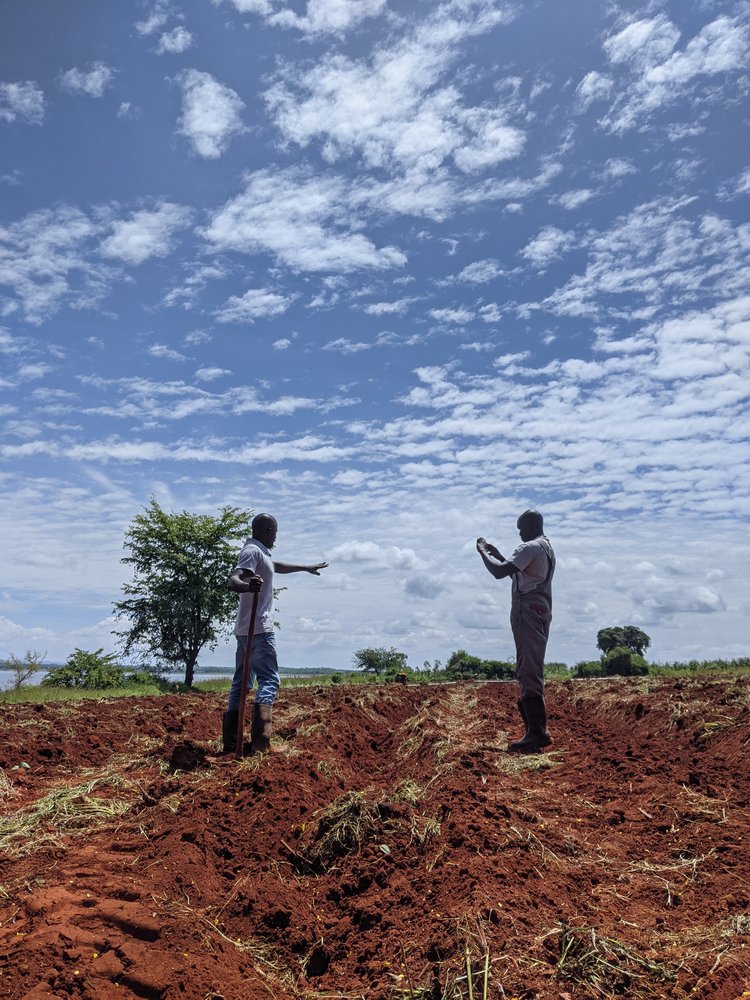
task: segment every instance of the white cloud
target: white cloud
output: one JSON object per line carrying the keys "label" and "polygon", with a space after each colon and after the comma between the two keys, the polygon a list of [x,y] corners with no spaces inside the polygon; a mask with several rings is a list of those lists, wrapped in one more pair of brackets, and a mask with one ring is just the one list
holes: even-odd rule
{"label": "white cloud", "polygon": [[194,376],[197,381],[206,382],[211,382],[223,377],[224,376],[233,374],[230,370],[217,367],[206,367],[196,370]]}
{"label": "white cloud", "polygon": [[363,311],[369,315],[381,316],[382,315],[403,315],[415,300],[407,297],[397,300],[386,302],[369,303],[363,307]]}
{"label": "white cloud", "polygon": [[368,541],[359,541],[353,540],[335,547],[330,553],[330,561],[347,564],[358,564],[369,567],[412,570],[421,568],[424,564],[412,548],[405,548]]}
{"label": "white cloud", "polygon": [[456,280],[476,284],[489,282],[504,273],[497,260],[492,258],[477,261],[465,266],[457,276]]}
{"label": "white cloud", "polygon": [[610,61],[615,64],[626,62],[634,63],[640,67],[653,66],[666,60],[673,51],[680,37],[679,29],[663,14],[653,18],[633,21],[614,35],[604,41],[604,49]]}
{"label": "white cloud", "polygon": [[183,52],[190,48],[194,40],[193,35],[183,26],[178,26],[169,31],[161,34],[156,50],[157,54],[178,54]]}
{"label": "white cloud", "polygon": [[[307,0],[306,14],[302,15],[295,13],[290,6],[284,5],[273,13],[265,0],[255,1],[255,12],[265,15],[269,24],[285,28],[293,28],[311,36],[328,34],[343,35],[366,19],[378,16],[386,9],[387,0]],[[233,0],[239,10],[248,0]]]}
{"label": "white cloud", "polygon": [[73,68],[59,75],[59,80],[61,87],[71,93],[82,94],[97,98],[101,98],[114,77],[114,70],[102,62],[95,62],[87,69]]}
{"label": "white cloud", "polygon": [[472,36],[486,32],[512,17],[508,9],[486,6],[478,12],[461,5],[442,5],[392,47],[378,46],[367,60],[354,61],[339,53],[329,55],[301,77],[289,72],[266,91],[266,101],[284,137],[303,148],[318,138],[324,158],[330,163],[347,155],[360,155],[368,167],[397,169],[421,175],[449,163],[466,173],[480,172],[521,154],[526,136],[519,126],[508,123],[513,110],[494,103],[466,107],[453,79],[445,86],[438,86],[460,56],[461,43]]}
{"label": "white cloud", "polygon": [[44,116],[45,102],[43,93],[40,87],[33,81],[21,82],[0,82],[0,121],[12,123],[18,120],[33,124],[41,124]]}
{"label": "white cloud", "polygon": [[179,132],[189,140],[194,151],[203,158],[216,159],[225,152],[233,137],[245,131],[241,115],[245,105],[236,92],[218,81],[208,73],[190,69],[181,73],[178,79],[182,87],[182,113],[179,123]]}
{"label": "white cloud", "polygon": [[135,27],[139,34],[143,36],[151,35],[166,24],[170,16],[167,4],[163,2],[157,2],[152,12],[142,21],[136,22]]}
{"label": "white cloud", "polygon": [[326,343],[322,346],[322,350],[328,351],[332,351],[347,355],[351,355],[372,349],[375,345],[373,343],[359,342],[354,342],[347,338],[337,338],[337,339]]}
{"label": "white cloud", "polygon": [[461,325],[469,323],[474,317],[474,313],[467,309],[463,308],[439,308],[429,310],[429,315],[435,320],[442,323]]}
{"label": "white cloud", "polygon": [[101,244],[100,251],[106,257],[120,260],[137,266],[152,257],[164,257],[170,252],[174,233],[190,224],[192,212],[189,208],[164,201],[156,210],[144,210],[134,213],[130,219],[116,221],[112,227],[112,233]]}
{"label": "white cloud", "polygon": [[602,178],[615,180],[620,178],[638,172],[632,161],[622,158],[610,158],[605,164],[602,173]]}
{"label": "white cloud", "polygon": [[573,210],[588,202],[595,196],[595,192],[590,189],[578,189],[563,193],[559,196],[558,201],[561,206],[567,210]]}
{"label": "white cloud", "polygon": [[189,360],[186,356],[165,344],[156,343],[148,347],[148,354],[156,358],[182,362]]}
{"label": "white cloud", "polygon": [[260,318],[276,316],[285,313],[293,299],[274,292],[266,288],[250,289],[240,296],[231,296],[224,305],[215,313],[218,323],[251,323]]}
{"label": "white cloud", "polygon": [[565,232],[553,226],[546,226],[521,250],[521,255],[528,260],[536,267],[545,267],[550,263],[564,254],[574,244],[574,235],[570,232]]}
{"label": "white cloud", "polygon": [[92,261],[89,253],[101,227],[77,208],[64,206],[50,210],[39,210],[8,226],[0,228],[0,285],[10,289],[11,295],[1,302],[5,312],[20,308],[28,322],[39,323],[55,313],[64,302],[77,309],[95,305],[107,290],[111,274],[106,266]]}
{"label": "white cloud", "polygon": [[636,21],[605,42],[604,48],[612,62],[623,64],[631,73],[631,78],[621,89],[621,94],[601,123],[608,129],[618,134],[632,128],[659,108],[676,100],[684,94],[688,86],[699,77],[727,74],[746,68],[750,59],[750,37],[747,25],[738,18],[723,16],[704,26],[682,51],[673,51],[679,38],[678,29],[661,14],[656,18]]}
{"label": "white cloud", "polygon": [[613,89],[614,83],[613,78],[595,71],[591,71],[579,82],[576,92],[580,109],[585,110],[595,101],[607,98]]}
{"label": "white cloud", "polygon": [[[648,319],[666,302],[672,310],[680,305],[691,306],[705,295],[733,296],[745,289],[750,278],[748,255],[750,241],[744,227],[733,227],[726,221],[713,216],[693,217],[685,214],[689,204],[678,201],[657,200],[640,205],[625,217],[619,219],[605,232],[588,234],[581,243],[588,251],[588,263],[583,274],[574,275],[544,301],[544,306],[561,315],[597,317],[601,311],[631,319]],[[623,313],[616,313],[618,306],[627,308]],[[625,304],[624,295],[630,296]]]}
{"label": "white cloud", "polygon": [[245,182],[245,190],[215,213],[203,235],[218,249],[250,253],[271,252],[285,265],[299,270],[345,272],[373,268],[378,270],[401,266],[407,258],[395,247],[387,246],[379,249],[357,229],[358,221],[352,201],[357,194],[357,185],[352,189],[344,178],[328,174],[316,176],[299,170],[276,171],[262,170],[249,175]]}
{"label": "white cloud", "polygon": [[281,338],[273,342],[272,346],[275,350],[279,351],[288,349],[291,344],[291,340],[287,338]]}

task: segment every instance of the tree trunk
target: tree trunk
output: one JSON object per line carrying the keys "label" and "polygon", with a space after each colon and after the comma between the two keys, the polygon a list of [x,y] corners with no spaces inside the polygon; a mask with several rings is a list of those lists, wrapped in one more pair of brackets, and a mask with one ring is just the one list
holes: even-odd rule
{"label": "tree trunk", "polygon": [[197,653],[191,653],[193,652],[187,654],[185,665],[185,680],[184,682],[187,687],[192,687],[194,673],[194,669],[197,659]]}

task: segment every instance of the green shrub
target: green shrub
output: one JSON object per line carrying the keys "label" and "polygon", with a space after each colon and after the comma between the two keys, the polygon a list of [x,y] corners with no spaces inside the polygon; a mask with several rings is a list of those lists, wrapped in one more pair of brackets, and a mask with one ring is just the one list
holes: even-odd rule
{"label": "green shrub", "polygon": [[125,684],[130,685],[142,686],[152,685],[160,681],[160,675],[155,672],[151,672],[147,670],[139,670],[125,674],[124,679]]}
{"label": "green shrub", "polygon": [[[50,669],[42,682],[42,686],[82,688],[99,690],[122,687],[126,685],[125,669],[115,663],[115,654],[103,654],[103,647],[94,652],[86,651],[76,648],[63,666]],[[151,683],[153,678],[148,678]]]}
{"label": "green shrub", "polygon": [[544,670],[545,676],[550,677],[555,677],[566,678],[571,676],[571,670],[566,663],[553,661],[544,664]]}
{"label": "green shrub", "polygon": [[448,680],[457,680],[473,678],[486,680],[499,679],[511,679],[515,674],[515,664],[502,661],[490,660],[485,660],[467,653],[465,650],[456,650],[448,659],[444,672],[444,678]]}
{"label": "green shrub", "polygon": [[642,656],[625,646],[618,646],[605,655],[602,662],[602,670],[604,675],[609,676],[617,675],[622,676],[640,676],[648,674],[648,664]]}
{"label": "green shrub", "polygon": [[593,661],[581,661],[574,666],[573,671],[573,676],[577,678],[584,678],[601,677],[603,673],[601,660]]}

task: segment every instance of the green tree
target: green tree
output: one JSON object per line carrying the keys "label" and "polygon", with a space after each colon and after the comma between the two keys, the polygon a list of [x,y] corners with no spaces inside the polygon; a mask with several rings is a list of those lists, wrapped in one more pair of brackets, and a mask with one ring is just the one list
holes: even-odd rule
{"label": "green tree", "polygon": [[597,646],[605,656],[617,647],[626,648],[641,656],[651,644],[651,639],[644,631],[632,625],[611,627],[600,630],[597,634]]}
{"label": "green tree", "polygon": [[53,687],[69,687],[102,690],[103,689],[121,687],[126,683],[124,668],[116,664],[115,654],[103,654],[103,647],[93,652],[76,648],[63,666],[50,669],[42,682],[42,686]]}
{"label": "green tree", "polygon": [[643,656],[645,652],[651,644],[651,639],[644,631],[632,625],[628,625],[623,627],[624,645],[638,655]]}
{"label": "green tree", "polygon": [[191,687],[198,655],[205,645],[212,650],[231,627],[237,609],[237,596],[227,589],[227,580],[236,563],[238,542],[249,534],[250,513],[229,506],[221,508],[217,517],[187,513],[167,513],[153,497],[143,513],[136,515],[125,537],[125,544],[130,553],[121,560],[134,568],[133,580],[123,585],[124,599],[115,603],[116,617],[128,620],[128,627],[119,633],[126,656],[136,650],[146,652],[163,664],[184,666],[186,686]]}
{"label": "green tree", "polygon": [[371,672],[377,675],[388,673],[398,673],[407,670],[407,654],[398,651],[394,648],[387,649],[380,647],[378,648],[364,648],[356,651],[353,660],[355,668],[367,672]]}
{"label": "green tree", "polygon": [[624,631],[622,627],[608,627],[598,631],[596,643],[597,648],[601,650],[602,654],[605,655],[613,649],[619,646],[624,646]]}
{"label": "green tree", "polygon": [[20,690],[26,683],[42,666],[46,653],[41,654],[37,651],[28,649],[22,658],[11,653],[5,664],[5,668],[13,671],[13,678],[9,686],[10,690]]}

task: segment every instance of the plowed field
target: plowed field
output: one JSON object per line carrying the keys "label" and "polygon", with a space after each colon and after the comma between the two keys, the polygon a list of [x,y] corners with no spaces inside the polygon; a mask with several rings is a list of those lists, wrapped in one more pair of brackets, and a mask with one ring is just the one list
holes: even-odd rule
{"label": "plowed field", "polygon": [[730,1000],[750,995],[750,680],[715,677],[695,680],[566,681],[547,686],[553,747],[539,756],[516,758],[503,749],[519,733],[515,684],[363,686],[282,690],[276,710],[273,754],[236,761],[217,754],[222,698],[202,695],[0,707],[0,996],[217,1000],[339,998],[447,1000],[496,998],[683,997]]}

